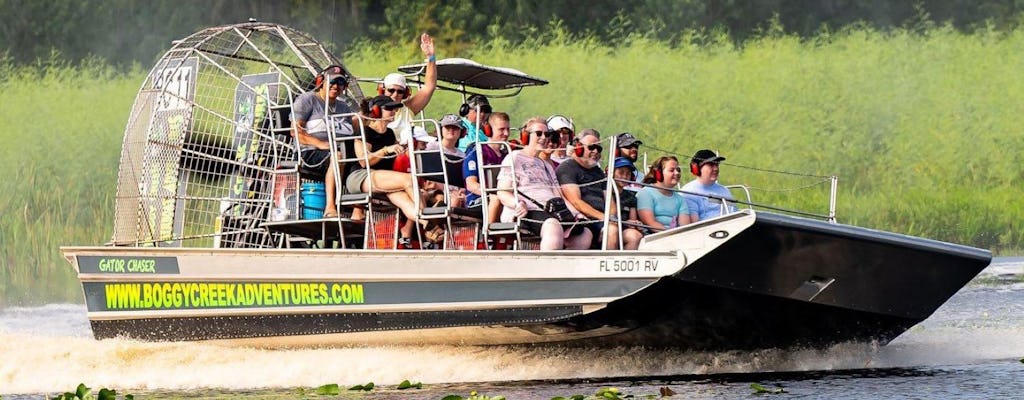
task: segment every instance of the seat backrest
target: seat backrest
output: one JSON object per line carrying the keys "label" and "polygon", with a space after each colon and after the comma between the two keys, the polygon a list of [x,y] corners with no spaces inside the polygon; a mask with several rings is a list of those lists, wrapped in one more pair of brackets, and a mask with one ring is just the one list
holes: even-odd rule
{"label": "seat backrest", "polygon": [[[462,174],[462,164],[464,159],[460,157],[448,155],[443,156],[445,164],[444,169],[442,169],[442,154],[439,152],[424,152],[422,153],[417,153],[417,166],[420,173],[437,173],[445,171],[448,185],[455,186],[464,187],[464,180]],[[425,179],[440,183],[445,183],[440,175],[426,175]]]}

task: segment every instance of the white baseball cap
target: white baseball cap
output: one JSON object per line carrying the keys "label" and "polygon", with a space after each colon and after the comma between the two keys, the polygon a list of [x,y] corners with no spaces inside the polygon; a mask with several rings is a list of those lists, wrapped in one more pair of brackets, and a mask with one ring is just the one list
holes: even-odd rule
{"label": "white baseball cap", "polygon": [[571,131],[575,132],[573,124],[565,117],[561,115],[554,115],[548,118],[547,123],[548,129],[553,130],[558,130],[563,128],[567,128]]}
{"label": "white baseball cap", "polygon": [[395,85],[397,85],[403,88],[407,88],[407,84],[405,76],[401,74],[397,73],[391,73],[386,75],[383,81],[384,88],[390,88]]}

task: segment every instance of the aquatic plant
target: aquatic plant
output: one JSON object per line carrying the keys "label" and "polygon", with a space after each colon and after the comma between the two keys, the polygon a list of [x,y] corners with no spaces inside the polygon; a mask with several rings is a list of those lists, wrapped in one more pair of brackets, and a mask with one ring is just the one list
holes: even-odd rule
{"label": "aquatic plant", "polygon": [[399,390],[414,389],[422,389],[423,384],[420,382],[413,383],[408,380],[404,380],[398,385],[397,389]]}
{"label": "aquatic plant", "polygon": [[[101,388],[95,397],[92,394],[91,388],[87,387],[84,383],[80,383],[74,392],[66,392],[52,398],[52,400],[117,400],[117,395],[116,390]],[[123,398],[126,400],[133,400],[134,396],[130,394],[126,394]]]}
{"label": "aquatic plant", "polygon": [[441,400],[505,400],[505,396],[492,396],[482,395],[475,391],[471,391],[469,397],[463,397],[459,395],[449,395],[442,398]]}
{"label": "aquatic plant", "polygon": [[773,388],[769,388],[762,385],[758,383],[751,383],[749,387],[755,391],[751,394],[776,394],[787,393],[783,388],[779,387]]}
{"label": "aquatic plant", "polygon": [[374,382],[369,382],[363,385],[356,385],[349,388],[347,389],[350,391],[372,391],[375,386]]}
{"label": "aquatic plant", "polygon": [[319,395],[328,395],[332,396],[340,394],[340,388],[338,384],[326,384],[316,388],[315,393]]}

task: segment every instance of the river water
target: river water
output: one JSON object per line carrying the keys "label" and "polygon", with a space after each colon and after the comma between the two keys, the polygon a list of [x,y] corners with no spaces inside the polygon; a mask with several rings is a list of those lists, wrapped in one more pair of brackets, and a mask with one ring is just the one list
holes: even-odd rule
{"label": "river water", "polygon": [[[470,391],[516,399],[549,399],[555,396],[591,395],[603,387],[616,387],[622,394],[655,395],[665,387],[677,394],[676,398],[738,398],[752,395],[752,382],[773,390],[786,390],[776,396],[841,399],[889,398],[1020,398],[1024,391],[1024,258],[1000,258],[933,315],[886,346],[852,342],[818,350],[764,350],[753,352],[688,352],[627,348],[604,350],[516,347],[394,347],[272,350],[224,347],[195,343],[152,343],[92,339],[83,304],[61,304],[0,310],[0,393],[4,399],[37,398],[41,395],[73,390],[80,382],[97,389],[105,386],[141,398],[214,398],[229,397],[302,398],[300,389],[338,382],[342,387],[372,382],[379,386],[371,392],[343,392],[342,398],[381,399],[440,399],[450,393],[468,397]],[[422,389],[397,390],[398,383],[406,379],[424,384]]]}

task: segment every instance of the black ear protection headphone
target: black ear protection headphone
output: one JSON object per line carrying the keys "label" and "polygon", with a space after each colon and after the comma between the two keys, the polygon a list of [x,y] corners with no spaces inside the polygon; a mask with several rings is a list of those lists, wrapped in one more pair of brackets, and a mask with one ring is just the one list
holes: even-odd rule
{"label": "black ear protection headphone", "polygon": [[485,96],[478,94],[474,94],[469,97],[466,102],[461,105],[459,111],[459,115],[462,117],[466,117],[473,109],[477,107],[481,107],[484,105],[490,106]]}
{"label": "black ear protection headphone", "polygon": [[[333,74],[338,75],[344,78],[346,77],[344,70],[341,66],[335,65],[330,65],[323,70],[316,76],[315,81],[315,88],[321,87],[324,83],[325,77],[329,74]],[[346,86],[347,84],[347,78],[346,80]]]}

